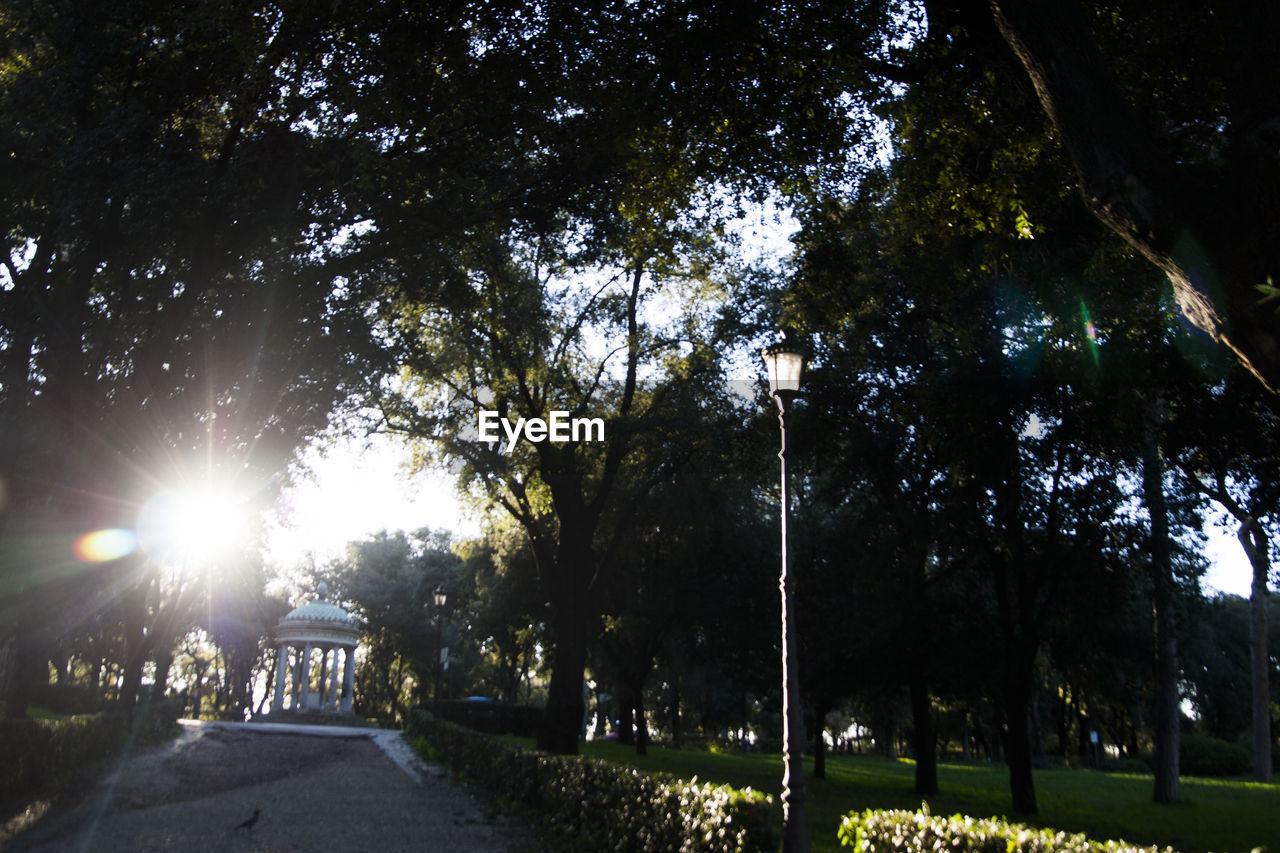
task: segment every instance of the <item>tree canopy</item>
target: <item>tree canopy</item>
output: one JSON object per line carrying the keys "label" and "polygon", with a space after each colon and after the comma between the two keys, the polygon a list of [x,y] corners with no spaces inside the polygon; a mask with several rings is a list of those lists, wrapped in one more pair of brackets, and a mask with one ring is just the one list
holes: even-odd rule
{"label": "tree canopy", "polygon": [[[388,532],[318,570],[371,628],[359,678],[363,711],[392,719],[439,692],[430,684],[445,644],[460,688],[546,705],[541,745],[575,752],[588,706],[642,748],[649,733],[768,743],[778,732],[772,431],[752,350],[783,320],[814,344],[810,399],[796,410],[796,566],[805,684],[819,749],[851,739],[915,753],[920,793],[935,791],[940,754],[984,752],[1009,762],[1013,808],[1035,812],[1034,763],[1047,755],[1073,762],[1098,731],[1116,760],[1154,753],[1157,799],[1178,799],[1178,739],[1185,725],[1224,739],[1249,733],[1258,779],[1269,773],[1274,678],[1267,599],[1276,538],[1275,394],[1280,382],[1275,58],[1280,13],[1227,4],[894,2],[759,2],[727,14],[712,2],[282,3],[267,0],[157,4],[0,0],[0,640],[6,645],[6,713],[20,716],[53,678],[128,705],[145,694],[217,684],[217,711],[237,715],[262,704],[271,655],[252,637],[284,609],[252,554],[214,585],[210,558],[170,559],[145,547],[77,559],[71,543],[90,530],[140,531],[139,515],[157,490],[233,484],[248,503],[271,500],[293,453],[324,430],[383,429],[413,437],[421,464],[447,463],[485,520],[474,542]],[[1210,499],[1230,513],[1255,572],[1252,604],[1207,599],[1199,589],[1199,530]],[[793,258],[759,263],[742,217],[769,201],[796,217]],[[564,416],[601,424],[564,441],[479,434],[482,410],[512,422]],[[448,625],[426,605],[436,584],[449,588]],[[1230,713],[1247,669],[1254,713]],[[1184,686],[1197,719],[1182,720]]]}

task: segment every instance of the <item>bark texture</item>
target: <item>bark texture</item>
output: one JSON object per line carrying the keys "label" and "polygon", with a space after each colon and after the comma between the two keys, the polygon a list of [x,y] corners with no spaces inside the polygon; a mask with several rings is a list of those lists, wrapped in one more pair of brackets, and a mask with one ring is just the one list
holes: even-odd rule
{"label": "bark texture", "polygon": [[1225,3],[1214,11],[1226,65],[1222,81],[1226,94],[1226,143],[1219,162],[1184,162],[1161,147],[1159,128],[1144,120],[1127,100],[1090,28],[1079,2],[1030,3],[994,0],[989,4],[998,29],[1028,75],[1075,168],[1078,184],[1088,209],[1168,275],[1181,310],[1194,325],[1225,346],[1273,391],[1280,390],[1280,316],[1271,305],[1261,305],[1258,285],[1280,284],[1280,65],[1280,8],[1275,4]]}
{"label": "bark texture", "polygon": [[1269,540],[1261,524],[1255,518],[1249,517],[1240,526],[1238,536],[1249,558],[1253,574],[1251,587],[1250,616],[1252,704],[1252,733],[1253,772],[1255,781],[1266,783],[1272,782],[1271,721],[1269,676],[1270,660],[1268,646],[1268,612]]}

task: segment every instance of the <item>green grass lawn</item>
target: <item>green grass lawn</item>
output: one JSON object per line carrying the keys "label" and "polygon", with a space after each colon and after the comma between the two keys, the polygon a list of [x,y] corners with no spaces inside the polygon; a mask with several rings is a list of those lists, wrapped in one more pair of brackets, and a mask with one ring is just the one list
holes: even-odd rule
{"label": "green grass lawn", "polygon": [[[50,720],[54,721],[67,719],[72,715],[52,711],[42,708],[34,706],[29,706],[27,712],[27,718],[37,720]],[[5,707],[4,701],[0,701],[0,718],[3,718]]]}
{"label": "green grass lawn", "polygon": [[[1035,772],[1035,781],[1040,813],[1031,824],[1084,833],[1097,840],[1117,838],[1148,844],[1171,845],[1183,853],[1246,853],[1256,846],[1269,845],[1271,853],[1280,853],[1280,785],[1262,785],[1242,780],[1182,779],[1183,803],[1161,807],[1151,802],[1152,780],[1150,776],[1108,774],[1091,770],[1056,769]],[[811,779],[812,759],[805,759],[810,837],[814,851],[840,850],[836,834],[841,816],[851,811],[872,808],[920,808],[922,797],[913,793],[914,764],[873,757],[828,756],[826,780]],[[779,826],[781,822],[780,791],[782,767],[780,755],[718,754],[651,747],[647,756],[635,756],[634,749],[613,743],[590,743],[582,748],[586,755],[635,766],[641,770],[753,788],[774,795]],[[979,818],[1009,813],[1008,772],[1003,765],[945,764],[939,767],[940,794],[926,798],[933,814],[965,813]]]}
{"label": "green grass lawn", "polygon": [[33,706],[28,708],[27,715],[29,719],[56,721],[69,719],[71,715],[51,711]]}

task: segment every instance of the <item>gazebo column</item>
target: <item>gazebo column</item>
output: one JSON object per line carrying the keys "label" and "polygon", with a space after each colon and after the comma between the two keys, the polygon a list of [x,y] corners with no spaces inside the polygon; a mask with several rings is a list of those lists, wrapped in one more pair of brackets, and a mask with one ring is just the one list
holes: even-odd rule
{"label": "gazebo column", "polygon": [[310,691],[310,672],[312,644],[308,641],[305,646],[300,664],[300,692],[299,709],[305,711],[307,707]]}
{"label": "gazebo column", "polygon": [[291,710],[297,711],[299,707],[301,687],[302,649],[295,646],[292,649],[292,656],[293,662],[290,668],[291,670],[292,683],[290,688],[291,698]]}
{"label": "gazebo column", "polygon": [[288,659],[288,644],[283,643],[278,646],[276,666],[275,686],[271,711],[278,712],[283,710],[287,672],[289,664]]}
{"label": "gazebo column", "polygon": [[344,686],[340,711],[344,713],[352,713],[353,707],[354,668],[355,662],[354,657],[355,647],[345,647],[346,661],[344,669]]}
{"label": "gazebo column", "polygon": [[339,664],[342,648],[340,647],[333,647],[333,658],[332,669],[330,674],[329,693],[326,704],[326,708],[331,711],[335,712],[339,711],[338,698]]}
{"label": "gazebo column", "polygon": [[321,664],[318,684],[319,704],[319,710],[323,711],[326,710],[325,704],[328,692],[326,678],[331,677],[329,671],[329,658],[331,646],[321,646]]}

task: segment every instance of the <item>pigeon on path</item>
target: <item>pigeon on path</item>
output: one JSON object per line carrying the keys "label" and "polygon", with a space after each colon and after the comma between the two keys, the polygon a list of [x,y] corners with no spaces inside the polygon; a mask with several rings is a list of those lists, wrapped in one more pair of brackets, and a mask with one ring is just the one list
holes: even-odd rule
{"label": "pigeon on path", "polygon": [[255,809],[251,816],[235,827],[235,831],[243,829],[251,833],[252,833],[253,828],[259,819],[260,813],[260,809]]}

